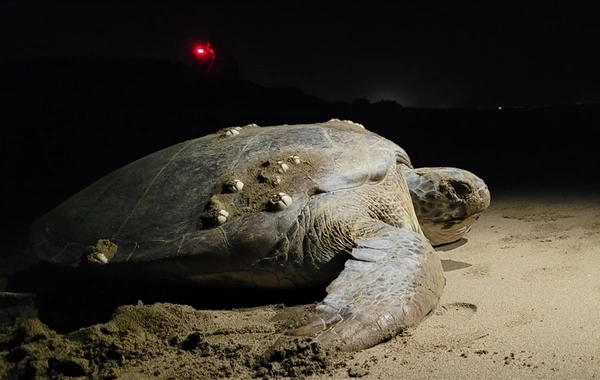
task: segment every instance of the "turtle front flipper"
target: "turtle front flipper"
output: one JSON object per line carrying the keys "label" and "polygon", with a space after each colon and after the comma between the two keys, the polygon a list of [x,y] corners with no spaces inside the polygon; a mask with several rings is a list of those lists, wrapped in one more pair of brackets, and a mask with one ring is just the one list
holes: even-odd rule
{"label": "turtle front flipper", "polygon": [[356,246],[350,254],[354,257],[346,262],[344,270],[327,288],[328,295],[316,308],[316,313],[307,324],[288,332],[288,335],[301,336],[312,336],[325,347],[337,347],[344,351],[356,351],[370,347],[393,337],[406,328],[415,326],[437,306],[445,283],[441,262],[425,237],[412,231],[387,226],[371,237],[357,240]]}

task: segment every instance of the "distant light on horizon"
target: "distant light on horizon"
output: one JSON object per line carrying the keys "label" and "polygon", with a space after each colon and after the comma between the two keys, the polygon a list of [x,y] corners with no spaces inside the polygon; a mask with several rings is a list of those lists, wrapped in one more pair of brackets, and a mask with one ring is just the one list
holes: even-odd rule
{"label": "distant light on horizon", "polygon": [[394,101],[403,106],[411,106],[413,105],[406,96],[401,95],[395,88],[387,88],[383,89],[379,88],[374,90],[368,91],[365,97],[369,102],[373,103],[381,101]]}

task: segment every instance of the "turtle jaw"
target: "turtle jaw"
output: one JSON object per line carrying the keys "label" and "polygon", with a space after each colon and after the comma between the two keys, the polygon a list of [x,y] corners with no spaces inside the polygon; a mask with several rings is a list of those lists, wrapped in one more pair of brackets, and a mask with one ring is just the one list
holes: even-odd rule
{"label": "turtle jaw", "polygon": [[476,214],[471,215],[465,218],[457,219],[457,218],[445,220],[437,220],[419,219],[420,225],[424,234],[433,246],[438,246],[452,243],[461,239],[470,231],[474,223],[483,213],[483,211]]}

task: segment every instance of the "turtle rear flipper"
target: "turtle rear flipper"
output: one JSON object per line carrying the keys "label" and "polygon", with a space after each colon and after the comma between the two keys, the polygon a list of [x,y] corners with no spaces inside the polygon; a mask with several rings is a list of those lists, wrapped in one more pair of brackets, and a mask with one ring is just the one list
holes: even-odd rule
{"label": "turtle rear flipper", "polygon": [[316,313],[307,324],[288,332],[288,335],[301,336],[312,336],[325,347],[337,347],[345,351],[355,351],[367,348],[393,337],[406,328],[418,325],[420,321],[437,306],[445,283],[441,263],[427,239],[412,231],[386,226],[371,237],[357,240],[357,246],[352,252],[353,259],[348,260],[343,271],[327,288],[328,295],[316,308]]}
{"label": "turtle rear flipper", "polygon": [[0,307],[9,307],[17,305],[24,303],[33,301],[37,297],[33,294],[29,293],[16,293],[12,292],[0,291]]}

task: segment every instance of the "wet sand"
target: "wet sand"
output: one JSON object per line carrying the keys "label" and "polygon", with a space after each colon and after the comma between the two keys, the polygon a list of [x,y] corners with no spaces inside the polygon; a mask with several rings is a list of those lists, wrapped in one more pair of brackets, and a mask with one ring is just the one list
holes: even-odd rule
{"label": "wet sand", "polygon": [[302,321],[314,305],[310,304],[295,306],[272,305],[232,310],[210,310],[173,303],[137,304],[119,307],[111,318],[73,332],[58,334],[36,317],[37,309],[26,302],[2,306],[0,323],[0,379],[57,377],[103,379],[210,379],[224,377],[243,379],[256,377],[324,379],[357,377],[367,379],[457,379],[461,378],[480,379],[583,379],[600,378],[600,326],[598,314],[600,307],[600,196],[557,192],[553,194],[506,195],[494,193],[491,206],[464,241],[438,250],[443,261],[447,284],[437,311],[419,326],[375,347],[353,354],[329,353],[307,340],[282,337],[282,331]]}

